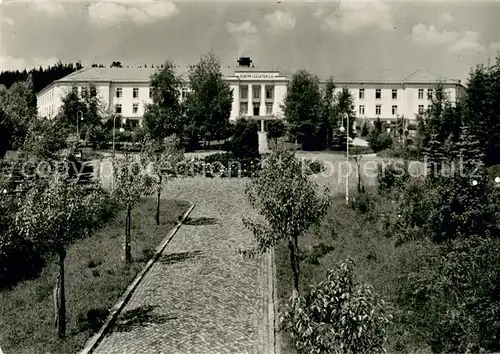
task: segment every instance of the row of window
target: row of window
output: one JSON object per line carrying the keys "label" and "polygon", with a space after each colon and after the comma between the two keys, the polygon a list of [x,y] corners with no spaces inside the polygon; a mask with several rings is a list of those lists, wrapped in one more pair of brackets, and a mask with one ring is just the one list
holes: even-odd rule
{"label": "row of window", "polygon": [[[375,108],[375,113],[377,116],[382,114],[381,113],[382,109],[382,105],[376,105]],[[358,111],[359,115],[364,115],[365,113],[365,105],[359,105],[359,107]],[[396,105],[392,105],[392,115],[397,115],[398,113],[398,106]],[[418,108],[418,113],[420,114],[424,113],[425,108],[424,105],[419,105]]]}
{"label": "row of window", "polygon": [[52,90],[48,92],[41,96],[40,101],[42,105],[45,105],[47,103],[52,102],[52,101],[54,98],[54,91]]}
{"label": "row of window", "polygon": [[[92,86],[90,88],[90,95],[91,97],[95,97],[97,96],[97,92],[96,87]],[[81,90],[81,95],[83,96],[87,96],[89,92],[89,88],[87,87],[82,87]],[[72,89],[75,94],[78,95],[78,87],[74,86]]]}
{"label": "row of window", "polygon": [[[252,88],[252,95],[253,99],[255,99],[260,100],[261,92],[261,85],[253,85]],[[265,86],[265,99],[273,99],[274,87],[272,86]],[[240,99],[248,99],[248,86],[240,86]]]}
{"label": "row of window", "polygon": [[[116,88],[115,91],[115,97],[118,98],[119,98],[123,97],[123,89],[121,88]],[[139,88],[133,88],[132,97],[134,98],[138,98],[139,96]],[[152,98],[152,93],[153,91],[151,87],[149,90],[149,98]]]}
{"label": "row of window", "polygon": [[[246,102],[241,102],[240,105],[240,113],[239,111],[240,116],[243,115],[247,115],[248,113],[248,103]],[[259,116],[260,110],[260,104],[253,104],[253,116]],[[273,111],[273,104],[266,104],[266,115],[272,115]]]}
{"label": "row of window", "polygon": [[[375,92],[375,98],[377,99],[381,99],[382,97],[382,90],[380,89],[376,89]],[[364,99],[365,97],[365,89],[359,89],[359,96],[358,94],[359,99]],[[424,99],[424,89],[418,89],[418,99]],[[392,99],[397,99],[398,97],[398,90],[396,89],[392,89]],[[433,93],[433,89],[428,89],[427,92],[427,97],[429,100],[432,99]]]}
{"label": "row of window", "polygon": [[[115,97],[118,98],[122,98],[123,96],[123,88],[119,88],[121,87],[115,89]],[[132,98],[139,98],[139,88],[133,88],[132,93]],[[97,93],[95,86],[90,88],[90,93],[91,97],[96,97]],[[88,93],[88,88],[86,87],[82,87],[81,90],[81,95],[85,97]],[[182,89],[181,96],[183,100],[186,97],[187,93],[187,89]],[[153,95],[153,88],[149,88],[149,98],[151,99]],[[77,93],[78,95],[78,87],[73,87],[73,92]]]}
{"label": "row of window", "polygon": [[[115,92],[115,96],[116,98],[120,98],[123,97],[123,89],[121,88],[116,88]],[[139,98],[139,88],[133,88],[132,93],[132,98]],[[182,89],[181,94],[181,98],[183,99],[187,96],[188,90],[186,89]],[[153,96],[153,88],[149,88],[149,98],[151,99]]]}
{"label": "row of window", "polygon": [[[132,106],[132,113],[134,114],[138,114],[139,106],[139,104],[137,103],[133,103]],[[115,113],[117,114],[121,114],[123,110],[122,109],[122,104],[115,104]]]}

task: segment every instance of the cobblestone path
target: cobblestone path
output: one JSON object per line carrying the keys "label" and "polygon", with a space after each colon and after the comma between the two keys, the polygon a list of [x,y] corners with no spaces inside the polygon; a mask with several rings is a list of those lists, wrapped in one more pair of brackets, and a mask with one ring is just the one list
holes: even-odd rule
{"label": "cobblestone path", "polygon": [[121,313],[111,332],[105,337],[94,352],[99,354],[200,353],[270,353],[267,310],[268,302],[267,256],[245,259],[236,251],[253,246],[253,235],[242,225],[241,216],[252,213],[244,194],[244,179],[215,179],[191,178],[172,181],[163,193],[165,198],[186,200],[196,205],[185,225],[180,228],[159,259],[146,275]]}

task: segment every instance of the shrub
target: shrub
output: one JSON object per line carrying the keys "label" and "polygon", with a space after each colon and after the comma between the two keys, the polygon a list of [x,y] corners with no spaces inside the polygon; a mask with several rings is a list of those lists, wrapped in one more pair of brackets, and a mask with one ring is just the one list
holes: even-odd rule
{"label": "shrub", "polygon": [[366,214],[371,210],[374,205],[374,202],[373,197],[371,193],[360,193],[360,194],[355,197],[356,198],[351,198],[350,201],[349,205],[353,210],[357,211],[362,214]]}
{"label": "shrub", "polygon": [[241,118],[236,121],[234,128],[234,133],[232,137],[231,144],[231,151],[235,157],[239,159],[244,158],[253,158],[258,157],[259,153],[258,146],[258,123],[254,120],[243,118]]}
{"label": "shrub", "polygon": [[80,332],[89,331],[92,333],[94,333],[98,331],[104,323],[106,319],[109,314],[109,310],[102,308],[95,308],[97,309],[92,309],[88,311],[86,316],[84,315],[80,315],[77,320],[77,326]]}
{"label": "shrub", "polygon": [[267,124],[267,134],[268,138],[272,139],[276,139],[284,136],[286,132],[286,127],[283,121],[281,120],[269,120]]}
{"label": "shrub", "polygon": [[451,352],[456,353],[475,352],[496,352],[500,350],[500,285],[500,240],[472,237],[466,240],[453,241],[450,246],[441,246],[437,254],[429,256],[421,268],[411,273],[401,284],[397,301],[402,310],[401,316],[396,320],[414,332],[421,334],[420,340],[426,340],[435,352]]}
{"label": "shrub", "polygon": [[417,125],[413,123],[408,123],[407,128],[407,130],[411,131],[409,130],[416,131],[417,129]]}
{"label": "shrub", "polygon": [[334,250],[333,246],[322,243],[321,243],[317,245],[314,245],[312,251],[307,257],[307,261],[308,263],[318,265],[319,263],[319,259],[323,257],[327,254]]}
{"label": "shrub", "polygon": [[393,143],[392,138],[389,133],[380,132],[380,134],[377,130],[373,129],[370,133],[368,137],[368,141],[371,149],[375,152],[390,148],[391,147]]}
{"label": "shrub", "polygon": [[429,224],[428,231],[435,242],[447,241],[451,239],[473,235],[488,237],[496,234],[498,230],[498,218],[499,214],[498,203],[498,194],[494,189],[491,182],[486,176],[476,179],[476,185],[472,184],[473,179],[465,176],[456,175],[452,177],[442,177],[436,181],[437,202],[429,217]]}
{"label": "shrub", "polygon": [[309,174],[317,174],[322,172],[326,170],[325,164],[321,161],[317,160],[315,160],[306,159],[302,162],[309,168],[305,171]]}
{"label": "shrub", "polygon": [[363,137],[367,137],[369,134],[369,130],[367,122],[365,121],[362,126],[360,136]]}
{"label": "shrub", "polygon": [[45,261],[41,252],[37,249],[33,243],[23,238],[6,233],[0,234],[0,289],[5,288],[9,288],[20,281],[27,279],[34,279],[40,274],[45,264]]}
{"label": "shrub", "polygon": [[332,270],[328,271],[327,279],[309,290],[305,295],[301,296],[294,292],[281,319],[283,328],[290,334],[298,353],[344,353],[348,354],[361,353],[385,353],[383,346],[386,339],[386,328],[390,321],[390,315],[386,314],[385,303],[374,294],[372,288],[366,284],[357,283],[354,278],[354,263],[353,259],[349,259]]}
{"label": "shrub", "polygon": [[370,154],[374,152],[370,147],[366,146],[350,146],[349,149],[349,155],[355,155]]}
{"label": "shrub", "polygon": [[408,180],[409,176],[408,169],[403,162],[391,162],[386,161],[378,164],[377,184],[379,192],[387,192],[391,191],[395,187],[401,187]]}

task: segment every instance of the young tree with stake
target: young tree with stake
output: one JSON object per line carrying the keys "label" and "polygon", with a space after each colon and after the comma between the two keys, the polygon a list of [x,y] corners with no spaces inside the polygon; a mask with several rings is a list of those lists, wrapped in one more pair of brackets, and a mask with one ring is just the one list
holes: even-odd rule
{"label": "young tree with stake", "polygon": [[40,249],[56,253],[59,258],[59,273],[55,290],[56,297],[55,301],[56,323],[59,338],[64,338],[66,331],[65,273],[64,263],[68,246],[74,241],[90,234],[98,225],[97,218],[95,212],[98,208],[100,197],[99,191],[95,190],[90,192],[61,174],[56,173],[47,180],[32,181],[22,203],[14,218],[14,227],[19,235],[34,242]]}
{"label": "young tree with stake", "polygon": [[112,160],[114,173],[114,188],[112,192],[112,197],[126,208],[125,239],[125,245],[124,243],[125,253],[124,257],[126,264],[132,263],[131,246],[131,228],[132,218],[131,213],[133,206],[140,200],[141,196],[150,195],[153,190],[152,186],[153,182],[151,177],[144,169],[139,162],[134,160],[128,152],[126,152],[124,158],[120,160],[116,158]]}
{"label": "young tree with stake", "polygon": [[176,177],[177,164],[184,160],[184,154],[180,140],[175,134],[164,139],[163,144],[159,144],[154,140],[146,137],[141,154],[142,165],[148,165],[150,172],[154,178],[157,200],[155,220],[158,226],[160,223],[160,207],[161,193],[165,180]]}
{"label": "young tree with stake", "polygon": [[294,288],[299,291],[299,273],[300,275],[298,240],[311,226],[318,223],[325,214],[330,204],[329,192],[327,188],[323,194],[319,194],[314,183],[307,176],[304,170],[305,166],[290,152],[281,147],[270,154],[259,177],[251,180],[247,187],[246,192],[251,205],[264,220],[252,220],[248,218],[243,219],[244,225],[253,232],[257,242],[257,247],[253,250],[241,252],[247,255],[251,256],[257,253],[264,253],[282,240],[287,240],[290,253],[290,263],[294,278]]}

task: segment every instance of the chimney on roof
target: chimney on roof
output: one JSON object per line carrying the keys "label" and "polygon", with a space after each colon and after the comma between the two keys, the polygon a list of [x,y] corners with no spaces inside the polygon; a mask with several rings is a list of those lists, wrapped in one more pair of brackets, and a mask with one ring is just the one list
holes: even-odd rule
{"label": "chimney on roof", "polygon": [[250,67],[252,63],[252,61],[250,57],[240,57],[237,61],[239,65],[239,67]]}

